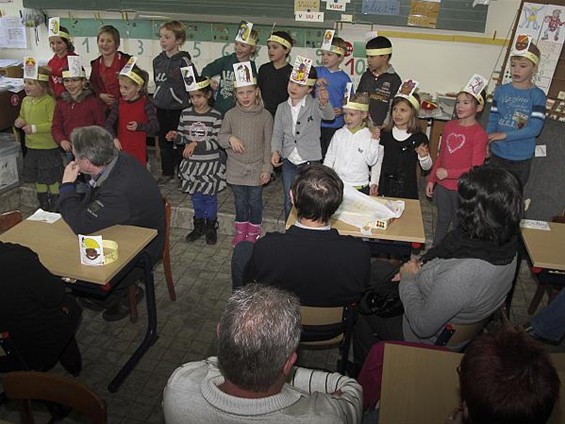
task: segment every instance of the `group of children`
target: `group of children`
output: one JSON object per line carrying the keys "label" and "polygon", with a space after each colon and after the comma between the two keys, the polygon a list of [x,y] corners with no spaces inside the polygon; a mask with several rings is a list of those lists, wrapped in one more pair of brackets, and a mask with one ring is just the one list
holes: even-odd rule
{"label": "group of children", "polygon": [[286,217],[291,210],[290,187],[299,168],[319,161],[335,169],[344,182],[366,194],[417,199],[417,166],[430,172],[425,194],[437,198],[438,220],[434,245],[440,242],[455,219],[457,179],[472,167],[482,164],[490,150],[492,163],[511,169],[525,185],[528,177],[536,136],[540,133],[545,115],[545,94],[531,82],[541,55],[531,39],[511,52],[512,82],[496,88],[486,133],[476,120],[485,106],[487,81],[476,74],[457,95],[454,119],[446,124],[438,156],[433,162],[428,150],[428,139],[418,125],[419,100],[416,80],[401,80],[390,63],[393,45],[386,37],[378,36],[366,42],[367,68],[354,95],[350,77],[340,69],[348,45],[328,29],[322,45],[322,66],[314,67],[311,59],[297,56],[293,67],[288,60],[294,41],[286,31],[274,31],[266,41],[270,61],[257,70],[253,59],[259,35],[250,22],[243,22],[237,35],[233,53],[209,63],[199,76],[188,52],[180,50],[187,37],[184,25],[177,21],[164,22],[158,34],[162,51],[153,61],[155,88],[152,101],[147,98],[148,74],[135,65],[136,58],[119,51],[120,33],[113,26],[102,26],[97,37],[100,56],[91,62],[90,85],[80,65],[77,71],[74,49],[67,29],[50,24],[50,44],[55,54],[46,68],[30,66],[25,73],[25,98],[15,126],[25,131],[28,150],[25,162],[25,180],[35,182],[41,207],[54,210],[63,166],[59,148],[72,158],[71,132],[74,128],[90,125],[104,126],[115,136],[115,146],[147,164],[145,137],[158,134],[162,165],[161,185],[181,176],[182,191],[191,194],[194,210],[194,228],[185,238],[191,242],[204,235],[208,244],[217,243],[217,194],[228,183],[233,190],[236,212],[234,245],[244,240],[254,242],[261,234],[262,210],[262,187],[270,181],[273,168],[282,167]]}

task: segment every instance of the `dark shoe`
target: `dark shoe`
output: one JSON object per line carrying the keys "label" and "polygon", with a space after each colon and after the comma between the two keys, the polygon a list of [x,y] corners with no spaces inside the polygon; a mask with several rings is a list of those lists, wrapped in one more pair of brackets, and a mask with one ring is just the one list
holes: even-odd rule
{"label": "dark shoe", "polygon": [[48,203],[49,211],[52,212],[59,212],[58,209],[58,204],[59,194],[48,193]]}
{"label": "dark shoe", "polygon": [[105,309],[104,301],[99,300],[86,297],[78,297],[77,300],[80,306],[84,309],[89,309],[95,311],[101,311]]}
{"label": "dark shoe", "polygon": [[37,196],[37,198],[39,203],[39,207],[45,211],[49,211],[49,194],[46,192],[39,193],[38,191]]}
{"label": "dark shoe", "polygon": [[82,359],[80,351],[75,337],[74,336],[58,359],[65,370],[69,373],[75,377],[78,377],[82,369]]}
{"label": "dark shoe", "polygon": [[217,230],[219,226],[217,219],[212,219],[214,220],[207,219],[206,222],[205,236],[207,244],[212,245],[217,243]]}
{"label": "dark shoe", "polygon": [[193,242],[195,241],[203,235],[204,235],[206,228],[206,220],[203,218],[193,218],[193,224],[194,228],[185,238],[187,242]]}
{"label": "dark shoe", "polygon": [[[110,322],[117,321],[121,320],[129,315],[129,308],[128,297],[126,293],[126,296],[116,303],[105,310],[102,315],[103,319]],[[137,287],[136,296],[136,301],[139,305],[144,296],[144,292],[141,287]]]}
{"label": "dark shoe", "polygon": [[163,175],[157,180],[157,184],[160,186],[164,186],[166,185],[174,179],[174,176],[170,175]]}

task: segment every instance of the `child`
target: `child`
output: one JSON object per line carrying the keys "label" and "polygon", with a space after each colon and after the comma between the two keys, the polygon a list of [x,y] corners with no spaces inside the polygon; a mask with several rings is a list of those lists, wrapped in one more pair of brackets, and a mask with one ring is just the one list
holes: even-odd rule
{"label": "child", "polygon": [[[232,241],[233,246],[244,240],[254,243],[261,235],[262,211],[262,186],[269,182],[272,169],[270,161],[270,143],[273,126],[273,119],[269,112],[265,110],[260,99],[259,90],[252,80],[250,85],[246,85],[242,82],[237,84],[235,92],[237,102],[235,107],[229,110],[225,115],[219,137],[219,142],[221,146],[227,149],[227,181],[233,190],[236,213],[234,226],[236,233]],[[249,71],[253,65],[249,62],[244,62]]]}
{"label": "child", "polygon": [[108,113],[112,105],[119,99],[120,93],[117,75],[126,64],[131,56],[118,50],[120,43],[120,34],[117,28],[110,25],[104,25],[99,30],[97,36],[97,40],[100,56],[89,63],[91,63],[90,86],[95,94],[106,106],[106,112]]}
{"label": "child", "polygon": [[486,95],[484,89],[487,85],[485,79],[479,75],[474,75],[464,89],[458,93],[455,108],[457,119],[448,122],[444,128],[438,156],[432,167],[426,188],[426,195],[430,197],[435,196],[437,207],[437,222],[433,245],[437,246],[448,232],[450,225],[456,228],[457,188],[459,177],[474,167],[484,163],[488,138],[486,133],[477,121],[477,115],[483,111]]}
{"label": "child", "polygon": [[[252,73],[254,77],[257,75],[256,64],[251,59],[256,50],[256,46],[258,39],[258,33],[254,28],[244,34],[246,38],[241,38],[239,31],[234,46],[234,53],[227,56],[223,56],[206,65],[202,71],[202,75],[211,78],[219,74],[221,78],[217,87],[212,80],[212,89],[217,92],[215,103],[215,108],[223,115],[235,105],[234,92],[234,88],[235,74],[233,69],[233,65],[239,62],[251,61]],[[253,25],[250,23],[246,23],[248,27]]]}
{"label": "child", "polygon": [[293,67],[287,62],[294,41],[290,35],[284,31],[274,31],[268,39],[267,45],[270,62],[263,64],[259,69],[257,81],[261,92],[261,96],[265,107],[271,114],[274,118],[276,112],[277,106],[288,99],[288,93],[287,88],[290,75]]}
{"label": "child", "polygon": [[167,132],[167,139],[183,146],[183,160],[180,165],[183,191],[191,195],[194,212],[193,220],[194,224],[193,230],[186,237],[186,242],[192,242],[205,234],[206,244],[217,244],[217,216],[218,204],[217,193],[225,188],[225,167],[220,160],[218,136],[222,121],[220,113],[211,107],[212,92],[209,80],[204,77],[197,77],[195,83],[188,87],[188,92],[193,106],[183,110],[180,118],[178,130]]}
{"label": "child", "polygon": [[399,92],[394,98],[388,123],[381,135],[380,142],[384,149],[384,154],[382,168],[377,189],[382,196],[392,197],[418,199],[418,189],[416,168],[418,162],[423,170],[429,170],[433,164],[428,149],[428,137],[420,131],[417,119],[419,107],[419,98],[413,92],[417,85],[416,81],[408,80],[403,82]]}
{"label": "child", "polygon": [[487,131],[490,144],[491,155],[489,163],[506,169],[513,173],[520,181],[524,187],[529,178],[532,159],[535,151],[535,141],[542,129],[545,118],[546,97],[543,91],[534,85],[532,79],[537,71],[540,57],[540,51],[531,41],[531,37],[527,35],[518,35],[516,45],[511,54],[511,64],[512,82],[498,86],[495,90],[487,127]]}
{"label": "child", "polygon": [[103,103],[95,97],[92,91],[88,87],[88,83],[83,69],[78,72],[67,70],[62,72],[64,90],[57,101],[51,133],[56,143],[59,144],[65,153],[67,160],[72,160],[72,155],[71,132],[76,128],[93,125],[104,126],[105,119]]}
{"label": "child", "polygon": [[[318,89],[318,95],[315,99],[310,95],[315,85],[317,76],[316,70],[308,59],[297,56],[296,61],[288,86],[289,99],[278,106],[275,118],[271,147],[272,151],[271,160],[272,165],[276,167],[282,166],[282,174],[285,200],[284,205],[286,217],[290,213],[291,205],[289,190],[299,168],[311,162],[319,162],[322,157],[320,142],[320,127],[322,119],[332,120],[336,115],[329,100],[327,91],[323,85]],[[310,67],[302,65],[301,60],[309,61]]]}
{"label": "child", "polygon": [[146,138],[158,134],[159,124],[154,106],[147,97],[147,84],[149,77],[147,72],[140,69],[134,64],[130,66],[131,62],[135,63],[135,58],[131,58],[118,77],[121,97],[113,106],[105,124],[106,129],[114,136],[114,143],[118,149],[122,150],[136,158],[142,165],[147,166]]}
{"label": "child", "polygon": [[[64,91],[62,71],[68,68],[68,62],[67,57],[70,55],[77,55],[74,51],[74,45],[72,44],[69,32],[65,27],[59,26],[58,19],[60,18],[53,18],[49,20],[49,43],[54,55],[47,63],[51,73],[50,86],[57,100]],[[57,23],[55,25],[55,19]]]}
{"label": "child", "polygon": [[63,166],[57,145],[51,135],[51,125],[56,103],[49,86],[49,70],[42,67],[38,68],[35,59],[26,57],[26,63],[24,67],[24,88],[26,95],[22,102],[19,116],[13,125],[26,133],[25,140],[27,151],[24,162],[24,181],[35,183],[39,207],[47,211],[55,211],[59,190],[59,185],[63,172]]}
{"label": "child", "polygon": [[340,70],[340,65],[343,61],[347,50],[347,45],[343,39],[338,37],[333,37],[330,45],[329,42],[326,50],[322,44],[322,60],[323,66],[316,67],[317,74],[317,78],[325,84],[328,92],[330,102],[334,108],[335,116],[334,120],[323,120],[321,126],[321,138],[320,138],[322,153],[322,157],[325,157],[330,142],[335,132],[344,125],[344,120],[341,107],[343,103],[344,96],[347,86],[351,81],[350,77],[342,70]]}
{"label": "child", "polygon": [[389,39],[381,35],[370,40],[366,44],[366,53],[368,68],[361,78],[357,91],[359,93],[367,93],[370,98],[369,113],[374,125],[379,127],[382,126],[389,113],[391,103],[401,84],[401,80],[390,63],[392,55],[392,45]]}
{"label": "child", "polygon": [[[368,119],[369,99],[366,94],[355,94],[343,107],[343,114],[346,126],[337,130],[332,139],[323,164],[333,168],[345,184],[349,185],[366,194],[370,195],[370,187],[377,187],[378,180],[369,182],[369,168],[380,169],[383,157],[383,149],[378,140],[374,138],[367,124]],[[381,171],[376,171],[374,175],[379,175]]]}
{"label": "child", "polygon": [[157,110],[157,116],[159,124],[159,146],[160,150],[162,175],[158,181],[158,185],[165,185],[174,179],[175,171],[182,159],[180,154],[173,142],[167,142],[166,135],[169,131],[177,129],[181,112],[189,106],[189,100],[181,74],[180,68],[192,65],[190,53],[179,50],[186,40],[186,30],[184,25],[177,21],[170,21],[161,24],[159,32],[162,51],[153,61],[154,79],[156,87],[153,96],[153,103]]}

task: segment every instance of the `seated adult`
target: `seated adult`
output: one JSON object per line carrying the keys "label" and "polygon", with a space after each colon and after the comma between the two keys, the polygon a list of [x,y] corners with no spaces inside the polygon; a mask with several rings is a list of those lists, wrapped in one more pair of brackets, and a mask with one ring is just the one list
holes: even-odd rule
{"label": "seated adult", "polygon": [[563,289],[552,302],[534,316],[530,321],[529,325],[525,325],[525,329],[532,337],[558,345],[565,335],[565,289]]}
{"label": "seated adult", "polygon": [[413,260],[403,265],[400,270],[399,294],[404,308],[404,314],[396,317],[382,318],[375,315],[359,315],[354,330],[354,351],[356,364],[362,365],[365,357],[372,344],[380,340],[401,340],[434,344],[447,323],[460,324],[472,324],[488,318],[503,302],[511,287],[517,262],[517,239],[523,208],[522,196],[519,182],[511,173],[500,168],[483,166],[475,168],[460,178],[458,188],[457,228],[446,235],[440,244],[429,251],[418,261]]}
{"label": "seated adult", "polygon": [[466,424],[481,423],[514,424],[542,424],[548,421],[559,398],[560,380],[547,351],[538,343],[522,332],[507,330],[492,334],[482,335],[476,338],[466,350],[461,362],[459,371],[460,391],[462,406],[445,422]]}
{"label": "seated adult", "polygon": [[[76,234],[89,234],[117,224],[137,226],[156,229],[159,233],[146,248],[154,265],[159,259],[163,249],[166,226],[164,207],[159,189],[151,174],[133,157],[123,152],[118,151],[109,132],[99,126],[90,126],[76,129],[70,134],[75,160],[70,162],[65,169],[62,181],[58,206],[63,218]],[[102,317],[109,321],[120,320],[128,315],[125,286],[133,283],[143,275],[141,268],[135,268],[119,285],[119,290],[109,297],[108,301],[98,306],[107,308]],[[75,182],[80,173],[90,176],[89,189],[83,197],[76,191]],[[85,306],[96,308],[91,302],[84,302]]]}
{"label": "seated adult", "polygon": [[253,281],[265,284],[272,284],[291,291],[299,297],[302,304],[310,306],[338,306],[352,303],[359,298],[370,278],[370,250],[361,239],[339,234],[337,230],[330,227],[330,219],[343,201],[343,183],[333,169],[320,164],[312,164],[301,169],[291,187],[290,195],[291,201],[296,209],[297,221],[284,233],[268,233],[254,244],[242,242],[234,250],[232,261],[234,280],[234,289],[240,287],[242,281],[246,283]]}
{"label": "seated adult", "polygon": [[217,328],[218,338],[218,357],[212,357],[202,361],[187,363],[173,372],[163,394],[163,409],[166,424],[207,423],[313,423],[359,423],[361,416],[361,388],[355,380],[339,374],[294,367],[297,357],[296,351],[301,336],[300,305],[298,298],[289,292],[273,287],[256,284],[251,284],[235,292],[230,298]]}
{"label": "seated adult", "polygon": [[82,312],[74,297],[66,293],[65,286],[61,279],[51,274],[41,263],[36,253],[26,247],[16,244],[0,242],[0,268],[2,275],[0,279],[0,331],[9,333],[11,339],[24,360],[25,366],[14,354],[0,357],[0,372],[28,369],[40,371],[47,371],[60,362],[67,371],[76,376],[81,370],[81,356],[75,338]]}

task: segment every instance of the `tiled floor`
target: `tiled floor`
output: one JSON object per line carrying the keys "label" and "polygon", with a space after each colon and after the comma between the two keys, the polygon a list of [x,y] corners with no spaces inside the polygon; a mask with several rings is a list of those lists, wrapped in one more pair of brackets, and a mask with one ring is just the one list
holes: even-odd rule
{"label": "tiled floor", "polygon": [[[204,358],[215,353],[215,328],[231,290],[230,270],[231,246],[230,224],[233,219],[233,200],[229,190],[225,190],[220,196],[221,233],[217,245],[209,246],[202,240],[189,244],[184,241],[191,217],[190,200],[177,190],[175,181],[162,189],[174,206],[171,246],[172,267],[178,299],[175,303],[169,300],[161,264],[156,268],[155,272],[159,338],[124,383],[117,393],[109,393],[106,387],[113,375],[135,349],[144,334],[146,313],[144,303],[139,305],[140,321],[133,325],[127,319],[112,323],[105,322],[99,313],[85,310],[77,339],[83,354],[84,369],[79,379],[98,392],[108,403],[109,423],[164,423],[161,408],[161,396],[168,377],[174,369],[183,363]],[[524,261],[520,274],[514,298],[511,317],[517,323],[527,322],[527,305],[533,294],[535,286]],[[264,194],[266,228],[282,228],[282,185],[279,177],[266,188]],[[327,369],[335,369],[337,349],[329,351],[309,351],[300,353],[301,362],[308,366]],[[422,203],[427,239],[431,240],[433,232],[432,219],[434,212],[431,202],[423,199]],[[0,408],[0,419],[18,422],[18,417],[13,405],[5,405]],[[33,195],[23,193],[20,202],[29,209],[33,204]],[[63,422],[73,423],[83,422],[78,416],[72,415]],[[52,372],[66,374],[61,367],[57,366]],[[565,351],[565,344],[550,349]]]}

